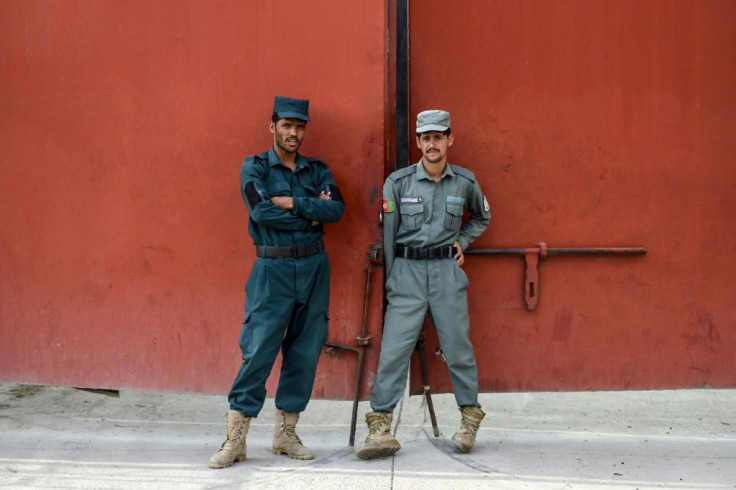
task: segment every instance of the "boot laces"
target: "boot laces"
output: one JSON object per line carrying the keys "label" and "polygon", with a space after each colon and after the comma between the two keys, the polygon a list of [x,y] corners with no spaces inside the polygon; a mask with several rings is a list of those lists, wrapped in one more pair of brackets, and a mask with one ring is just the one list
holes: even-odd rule
{"label": "boot laces", "polygon": [[243,432],[245,425],[244,423],[239,422],[236,427],[230,428],[227,433],[226,439],[221,446],[221,449],[230,449],[235,447]]}
{"label": "boot laces", "polygon": [[471,438],[475,438],[477,430],[477,428],[464,418],[461,421],[461,427],[460,431],[463,432],[467,433]]}
{"label": "boot laces", "polygon": [[282,420],[280,427],[283,434],[291,441],[297,443],[302,444],[302,443],[298,435],[296,434],[294,425],[288,425]]}
{"label": "boot laces", "polygon": [[370,435],[380,434],[386,431],[386,421],[387,423],[386,417],[376,417],[375,419],[370,421],[369,426],[369,431]]}

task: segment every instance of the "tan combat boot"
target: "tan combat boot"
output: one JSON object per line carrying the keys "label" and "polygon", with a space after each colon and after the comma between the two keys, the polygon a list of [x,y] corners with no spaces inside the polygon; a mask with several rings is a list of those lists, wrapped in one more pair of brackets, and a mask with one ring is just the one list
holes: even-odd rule
{"label": "tan combat boot", "polygon": [[246,437],[251,419],[240,412],[233,410],[229,410],[225,415],[227,422],[227,435],[226,439],[217,452],[209,459],[209,468],[223,468],[231,466],[236,461],[243,462],[246,458]]}
{"label": "tan combat boot", "polygon": [[392,413],[374,412],[366,413],[366,421],[369,427],[369,434],[365,441],[357,447],[355,453],[358,458],[367,460],[382,457],[391,456],[401,449],[399,442],[392,436],[390,432],[392,420]]}
{"label": "tan combat boot", "polygon": [[461,452],[466,453],[472,449],[475,441],[477,431],[481,422],[485,414],[478,406],[464,406],[460,408],[462,417],[460,429],[452,436],[452,442]]}
{"label": "tan combat boot", "polygon": [[299,418],[299,413],[290,413],[276,408],[275,425],[275,429],[272,448],[274,454],[285,454],[294,459],[303,460],[309,460],[314,459],[315,455],[312,451],[304,446],[295,431],[295,427]]}

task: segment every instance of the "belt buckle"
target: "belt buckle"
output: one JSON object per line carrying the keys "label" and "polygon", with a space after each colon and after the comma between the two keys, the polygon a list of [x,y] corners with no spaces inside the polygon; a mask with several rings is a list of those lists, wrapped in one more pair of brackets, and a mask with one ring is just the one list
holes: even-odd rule
{"label": "belt buckle", "polygon": [[418,258],[424,260],[429,259],[429,249],[425,247],[421,248],[418,248],[417,251]]}

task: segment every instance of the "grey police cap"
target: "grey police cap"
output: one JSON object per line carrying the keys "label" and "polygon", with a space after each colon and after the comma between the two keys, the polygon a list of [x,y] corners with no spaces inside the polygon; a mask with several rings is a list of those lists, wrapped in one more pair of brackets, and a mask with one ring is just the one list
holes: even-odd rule
{"label": "grey police cap", "polygon": [[421,112],[417,115],[416,128],[416,133],[422,133],[430,131],[439,131],[443,132],[450,128],[450,115],[448,112],[441,110],[429,110]]}
{"label": "grey police cap", "polygon": [[305,99],[298,99],[277,95],[274,100],[273,113],[277,114],[278,117],[299,119],[305,121],[309,121],[308,109],[309,107],[309,100]]}

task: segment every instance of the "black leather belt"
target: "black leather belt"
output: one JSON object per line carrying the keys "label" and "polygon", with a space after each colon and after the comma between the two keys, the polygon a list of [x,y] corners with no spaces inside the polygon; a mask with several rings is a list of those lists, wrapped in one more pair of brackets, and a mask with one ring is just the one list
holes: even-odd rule
{"label": "black leather belt", "polygon": [[395,244],[395,251],[396,257],[401,257],[414,260],[424,260],[435,259],[452,258],[457,253],[457,249],[453,246],[433,247],[407,247],[400,244]]}
{"label": "black leather belt", "polygon": [[322,240],[303,245],[287,246],[274,246],[256,245],[256,253],[258,257],[265,258],[298,258],[316,254],[324,251],[324,246]]}

